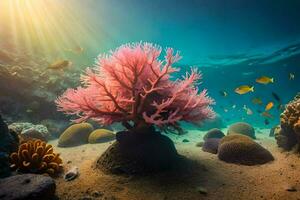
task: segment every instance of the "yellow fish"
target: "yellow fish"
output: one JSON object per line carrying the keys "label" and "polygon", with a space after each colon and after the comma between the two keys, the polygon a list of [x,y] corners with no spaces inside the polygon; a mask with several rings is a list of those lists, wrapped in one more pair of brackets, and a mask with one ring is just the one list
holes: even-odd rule
{"label": "yellow fish", "polygon": [[245,94],[251,91],[252,92],[254,92],[254,87],[253,86],[243,85],[238,87],[235,89],[236,94],[237,93],[241,95],[244,94]]}
{"label": "yellow fish", "polygon": [[255,104],[261,105],[263,103],[261,99],[262,98],[256,97],[252,99],[252,103]]}
{"label": "yellow fish", "polygon": [[48,66],[49,69],[58,70],[63,69],[72,65],[72,64],[73,63],[68,60],[59,60],[53,63]]}
{"label": "yellow fish", "polygon": [[267,111],[271,109],[274,105],[274,103],[272,102],[270,102],[266,105],[265,110],[266,111]]}
{"label": "yellow fish", "polygon": [[274,83],[274,78],[271,78],[266,76],[262,76],[256,79],[257,84],[258,83],[265,84]]}
{"label": "yellow fish", "polygon": [[295,79],[295,75],[292,73],[290,73],[289,76],[289,80],[294,80]]}

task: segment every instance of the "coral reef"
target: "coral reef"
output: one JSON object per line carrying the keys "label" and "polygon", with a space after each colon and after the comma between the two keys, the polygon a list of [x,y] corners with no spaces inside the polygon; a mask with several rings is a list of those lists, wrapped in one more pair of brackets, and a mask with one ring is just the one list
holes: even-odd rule
{"label": "coral reef", "polygon": [[190,74],[187,73],[183,80],[178,79],[173,82],[170,78],[171,74],[179,70],[171,66],[181,58],[177,52],[175,55],[173,49],[169,48],[166,51],[165,61],[158,60],[161,54],[161,48],[148,43],[125,44],[109,55],[105,55],[99,56],[95,69],[87,69],[86,75],[82,77],[83,86],[76,89],[68,89],[56,102],[59,110],[69,114],[78,116],[77,122],[81,122],[88,119],[92,119],[104,125],[109,125],[115,122],[121,122],[128,129],[137,128],[146,124],[161,127],[171,127],[180,133],[182,131],[177,121],[197,122],[214,117],[214,113],[210,107],[213,101],[207,94],[206,89],[199,93],[198,88],[194,85],[201,79],[201,75],[196,69],[192,69]]}
{"label": "coral reef", "polygon": [[202,149],[203,151],[215,154],[217,154],[219,145],[221,139],[219,138],[207,138],[203,144]]}
{"label": "coral reef", "polygon": [[39,139],[44,141],[48,141],[46,140],[50,139],[51,135],[48,130],[45,126],[40,124],[36,125],[26,122],[22,122],[18,123],[13,123],[8,126],[9,130],[16,132],[21,140],[22,140]]}
{"label": "coral reef", "polygon": [[203,139],[204,141],[210,138],[222,138],[226,135],[219,129],[215,128],[211,129],[203,136]]}
{"label": "coral reef", "polygon": [[233,124],[229,127],[227,135],[236,134],[240,134],[245,135],[254,139],[256,139],[255,132],[254,128],[249,124],[244,122],[238,122]]}
{"label": "coral reef", "polygon": [[51,145],[47,145],[45,141],[37,140],[29,140],[23,143],[19,146],[18,151],[11,154],[10,156],[11,168],[18,171],[26,173],[34,173],[41,174],[46,173],[53,176],[59,173],[62,169],[62,160],[59,155],[53,152],[53,148]]}
{"label": "coral reef", "polygon": [[112,131],[105,129],[97,129],[95,130],[90,134],[88,138],[88,142],[92,144],[95,143],[100,143],[110,141],[115,139],[115,135]]}
{"label": "coral reef", "polygon": [[39,123],[41,119],[54,118],[58,120],[67,120],[62,114],[56,111],[56,107],[54,101],[58,93],[60,93],[66,88],[75,86],[79,79],[79,73],[81,70],[73,67],[70,72],[64,72],[63,76],[59,73],[52,70],[45,70],[49,64],[49,60],[36,55],[29,55],[24,51],[18,48],[18,51],[8,50],[6,49],[8,54],[14,59],[9,63],[7,59],[0,63],[0,89],[1,93],[0,98],[0,109],[3,115],[8,121],[10,123],[18,121],[28,121],[36,123]]}
{"label": "coral reef", "polygon": [[298,93],[294,99],[286,105],[286,107],[282,114],[280,116],[280,123],[281,129],[275,136],[278,146],[283,148],[286,150],[290,150],[294,147],[296,147],[296,151],[300,153],[300,94]]}
{"label": "coral reef", "polygon": [[58,146],[61,147],[66,147],[75,146],[88,143],[88,139],[90,134],[94,129],[92,125],[88,123],[78,123],[80,124],[76,124],[72,125],[65,130],[61,135],[59,138],[58,142]]}
{"label": "coral reef", "polygon": [[271,153],[260,145],[252,140],[250,137],[244,135],[238,134],[231,134],[233,135],[228,135],[221,139],[218,150],[218,157],[219,159],[229,163],[233,163],[245,165],[254,165],[263,164],[268,162],[274,160],[274,159]]}

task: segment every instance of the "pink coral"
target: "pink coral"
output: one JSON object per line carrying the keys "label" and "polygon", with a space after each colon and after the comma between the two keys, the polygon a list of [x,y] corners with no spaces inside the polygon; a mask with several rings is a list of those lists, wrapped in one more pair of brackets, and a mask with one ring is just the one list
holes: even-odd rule
{"label": "pink coral", "polygon": [[108,125],[115,122],[121,122],[128,128],[137,127],[142,124],[152,124],[161,127],[165,126],[178,127],[178,121],[198,122],[208,118],[212,118],[215,115],[210,106],[214,101],[207,94],[206,89],[199,93],[196,84],[202,76],[196,69],[192,69],[191,73],[187,75],[181,80],[170,81],[170,75],[179,70],[171,66],[181,58],[178,52],[174,53],[173,49],[169,48],[166,49],[166,54],[163,61],[159,60],[161,53],[161,47],[147,43],[136,43],[121,46],[109,55],[99,55],[95,68],[86,70],[86,74],[81,78],[83,86],[76,89],[68,89],[56,102],[59,110],[69,114],[78,116],[77,123],[89,119],[94,120],[104,125]]}

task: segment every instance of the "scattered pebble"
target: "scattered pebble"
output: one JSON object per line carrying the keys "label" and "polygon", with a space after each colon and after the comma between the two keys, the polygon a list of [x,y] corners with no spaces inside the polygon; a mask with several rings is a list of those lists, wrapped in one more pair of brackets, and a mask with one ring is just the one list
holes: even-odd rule
{"label": "scattered pebble", "polygon": [[184,139],[181,141],[185,143],[188,142],[190,141],[187,139]]}
{"label": "scattered pebble", "polygon": [[200,186],[196,188],[197,192],[201,193],[199,194],[207,195],[207,189],[203,187]]}
{"label": "scattered pebble", "polygon": [[294,187],[296,186],[290,185],[286,188],[286,191],[292,192],[296,192],[298,190]]}
{"label": "scattered pebble", "polygon": [[103,193],[102,193],[98,191],[93,191],[91,195],[94,197],[98,197],[103,196]]}
{"label": "scattered pebble", "polygon": [[65,181],[69,181],[73,180],[78,177],[79,173],[78,167],[75,166],[73,167],[64,175],[64,179]]}

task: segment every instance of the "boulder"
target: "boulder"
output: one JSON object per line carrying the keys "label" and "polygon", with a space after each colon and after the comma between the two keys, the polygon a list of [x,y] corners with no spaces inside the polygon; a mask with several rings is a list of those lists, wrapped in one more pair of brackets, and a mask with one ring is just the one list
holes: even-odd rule
{"label": "boulder", "polygon": [[102,143],[110,141],[115,139],[115,134],[111,131],[107,129],[97,129],[95,130],[90,134],[88,138],[88,142],[92,144],[97,143]]}
{"label": "boulder", "polygon": [[88,123],[78,123],[80,124],[76,124],[72,125],[65,130],[60,136],[59,138],[58,145],[60,147],[68,147],[75,146],[88,143],[88,139],[90,134],[94,129],[92,125]]}
{"label": "boulder", "polygon": [[9,177],[2,179],[0,179],[0,199],[3,200],[50,200],[54,199],[55,191],[56,188],[55,181],[51,178],[47,176],[41,175],[29,174],[26,174],[22,175],[18,175]]}
{"label": "boulder", "polygon": [[245,165],[254,165],[263,164],[271,161],[274,160],[274,159],[271,153],[260,145],[252,140],[250,137],[238,134],[234,134],[232,135],[228,135],[221,139],[218,150],[218,155],[219,159],[229,163],[233,163]]}
{"label": "boulder", "polygon": [[244,122],[238,122],[233,124],[229,127],[227,135],[236,134],[238,134],[245,135],[254,139],[256,139],[255,132],[254,128],[249,124]]}

